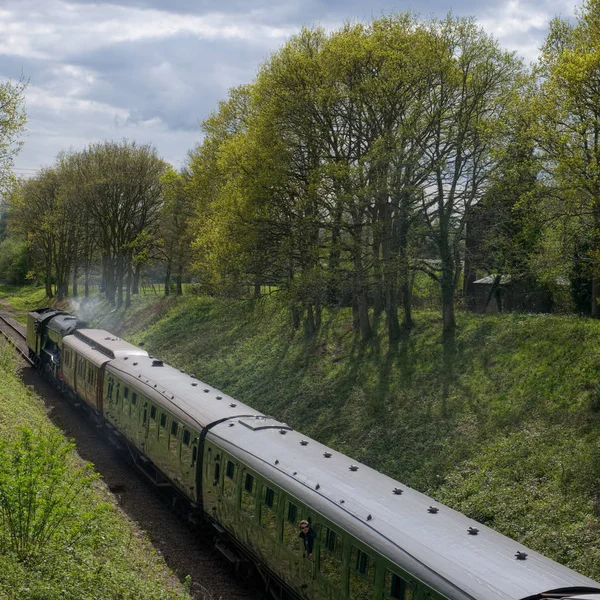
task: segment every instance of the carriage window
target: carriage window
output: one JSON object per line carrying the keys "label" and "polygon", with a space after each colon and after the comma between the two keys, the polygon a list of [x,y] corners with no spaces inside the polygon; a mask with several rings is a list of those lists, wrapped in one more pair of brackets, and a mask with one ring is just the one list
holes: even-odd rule
{"label": "carriage window", "polygon": [[299,536],[299,511],[297,506],[286,498],[284,507],[283,534],[283,541],[286,547],[295,553],[301,553],[302,542]]}
{"label": "carriage window", "polygon": [[183,438],[183,443],[184,445],[189,446],[191,438],[191,435],[189,431],[184,429]]}
{"label": "carriage window", "polygon": [[153,420],[156,420],[156,416],[157,412],[156,406],[151,406],[150,414],[150,418]]}
{"label": "carriage window", "polygon": [[386,570],[384,588],[384,598],[390,598],[400,600],[414,600],[414,589],[413,585],[390,571]]}
{"label": "carriage window", "polygon": [[124,399],[128,399],[129,393],[129,389],[128,387],[124,387],[123,395]]}
{"label": "carriage window", "polygon": [[227,463],[225,476],[223,482],[223,493],[224,497],[231,499],[235,498],[235,491],[236,479],[237,465],[228,459]]}
{"label": "carriage window", "polygon": [[219,481],[220,477],[220,464],[219,462],[215,462],[214,469],[214,479],[215,485],[217,485]]}
{"label": "carriage window", "polygon": [[179,444],[178,437],[178,433],[179,427],[177,422],[172,421],[170,432],[171,433],[169,443],[169,451],[176,454],[178,450]]}
{"label": "carriage window", "polygon": [[114,381],[111,377],[109,380],[107,393],[107,397],[112,400],[112,396],[114,384]]}
{"label": "carriage window", "polygon": [[351,600],[370,600],[373,595],[373,587],[375,568],[373,559],[366,553],[353,546],[351,554],[349,585],[350,595]]}
{"label": "carriage window", "polygon": [[160,420],[160,424],[161,428],[166,428],[166,422],[167,420],[166,415],[165,413],[161,413]]}
{"label": "carriage window", "polygon": [[198,441],[197,437],[194,443],[192,451],[192,465],[193,467],[196,463],[197,457],[197,442]]}
{"label": "carriage window", "polygon": [[342,540],[336,531],[324,526],[321,531],[321,547],[319,571],[332,582],[337,585],[341,585],[342,564],[341,566],[342,550]]}
{"label": "carriage window", "polygon": [[263,486],[262,491],[262,499],[261,506],[260,523],[271,535],[276,536],[276,527],[278,500],[278,496],[277,492],[267,486]]}
{"label": "carriage window", "polygon": [[243,486],[241,498],[241,509],[252,519],[255,515],[255,507],[256,501],[255,497],[256,485],[255,478],[244,469],[243,474]]}
{"label": "carriage window", "polygon": [[134,407],[137,403],[137,394],[135,393],[133,393],[131,399],[131,403]]}

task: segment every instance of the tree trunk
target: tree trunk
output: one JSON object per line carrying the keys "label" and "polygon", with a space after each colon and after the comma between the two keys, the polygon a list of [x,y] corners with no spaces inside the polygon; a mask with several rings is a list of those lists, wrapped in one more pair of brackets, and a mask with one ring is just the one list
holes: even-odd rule
{"label": "tree trunk", "polygon": [[131,264],[129,260],[127,270],[126,293],[126,297],[125,304],[126,308],[131,306],[131,293],[133,274],[133,270]]}
{"label": "tree trunk", "polygon": [[72,296],[74,297],[78,297],[78,265],[76,260],[73,267],[72,282]]}
{"label": "tree trunk", "polygon": [[172,263],[171,259],[168,259],[166,264],[166,268],[164,284],[164,293],[165,297],[170,295],[171,273],[172,267]]}
{"label": "tree trunk", "polygon": [[176,280],[176,292],[177,296],[182,296],[183,294],[182,284],[183,274],[183,265],[180,263],[178,267],[177,275]]}
{"label": "tree trunk", "polygon": [[123,307],[123,295],[124,273],[125,266],[124,261],[124,257],[120,254],[117,259],[117,267],[115,276],[116,284],[117,308]]}
{"label": "tree trunk", "polygon": [[136,295],[139,294],[139,286],[141,270],[141,264],[137,263],[135,267],[132,289],[132,294]]}

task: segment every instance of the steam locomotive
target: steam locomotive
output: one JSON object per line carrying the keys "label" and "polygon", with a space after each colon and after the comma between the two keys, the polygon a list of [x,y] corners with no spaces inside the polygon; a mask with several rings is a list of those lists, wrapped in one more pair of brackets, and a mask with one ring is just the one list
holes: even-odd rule
{"label": "steam locomotive", "polygon": [[[82,327],[75,317],[56,309],[42,308],[28,314],[27,339],[31,360],[75,403],[84,407],[115,441],[128,449],[136,465],[155,485],[172,489],[173,499],[190,521],[204,520],[217,532],[217,547],[234,561],[255,567],[274,597],[321,600],[538,600],[543,598],[600,600],[600,584],[541,555],[410,488],[311,439],[190,375],[169,365],[108,332]],[[312,531],[308,547],[299,536],[299,522],[307,520]]]}

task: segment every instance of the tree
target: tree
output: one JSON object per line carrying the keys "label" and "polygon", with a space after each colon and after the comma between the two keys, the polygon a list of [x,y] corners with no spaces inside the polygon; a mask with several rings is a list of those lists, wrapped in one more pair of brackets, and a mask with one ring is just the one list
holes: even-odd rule
{"label": "tree", "polygon": [[186,193],[185,187],[186,181],[186,174],[177,172],[169,167],[162,178],[162,182],[164,193],[164,202],[162,210],[161,223],[159,233],[161,237],[160,243],[162,254],[166,263],[165,286],[165,296],[170,294],[171,276],[174,269],[176,275],[176,292],[178,296],[183,294],[182,284],[184,271],[189,264],[191,256],[191,244],[193,237],[191,223],[194,214],[192,200]]}
{"label": "tree", "polygon": [[14,157],[19,152],[22,143],[17,140],[26,125],[26,113],[24,107],[24,92],[27,84],[22,80],[16,82],[10,81],[0,82],[0,192],[6,189],[13,179],[11,169]]}
{"label": "tree", "polygon": [[126,296],[125,303],[129,305],[133,279],[133,260],[136,249],[144,238],[156,239],[159,225],[163,198],[161,179],[167,165],[158,156],[155,149],[147,145],[139,146],[133,142],[124,141],[120,143],[107,141],[102,143],[93,144],[83,151],[75,154],[70,161],[76,183],[74,189],[83,202],[90,220],[93,224],[101,250],[103,277],[107,299],[118,306],[122,306],[124,287]]}
{"label": "tree", "polygon": [[[580,9],[576,25],[560,19],[553,19],[543,50],[538,71],[539,87],[534,108],[539,118],[535,133],[546,167],[547,174],[556,192],[553,196],[551,208],[564,227],[577,230],[589,239],[588,263],[592,286],[591,316],[600,317],[600,54],[600,0],[586,0]],[[581,249],[581,235],[578,240],[563,248],[572,254]],[[567,225],[568,220],[576,223]]]}
{"label": "tree", "polygon": [[432,121],[431,134],[422,150],[431,164],[431,171],[424,186],[420,212],[429,238],[437,252],[439,268],[425,263],[424,269],[440,284],[444,331],[453,332],[456,326],[454,309],[455,293],[460,280],[462,265],[461,257],[465,225],[471,209],[483,196],[498,165],[494,150],[502,141],[502,125],[509,108],[517,96],[522,70],[520,62],[510,53],[502,51],[496,42],[468,19],[455,19],[448,17],[444,21],[432,23],[434,58],[430,61],[434,84],[431,89],[429,102],[423,107]]}

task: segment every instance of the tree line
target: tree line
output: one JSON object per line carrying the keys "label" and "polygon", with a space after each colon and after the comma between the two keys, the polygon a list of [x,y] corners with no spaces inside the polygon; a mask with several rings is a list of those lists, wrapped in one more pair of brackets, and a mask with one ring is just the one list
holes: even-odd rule
{"label": "tree line", "polygon": [[[469,18],[421,19],[410,13],[396,14],[327,31],[318,27],[304,28],[264,62],[252,83],[233,89],[203,124],[204,141],[190,152],[187,165],[179,174],[160,159],[153,148],[126,142],[105,142],[59,155],[55,165],[15,187],[9,198],[9,233],[22,239],[32,268],[46,283],[47,295],[77,294],[80,281],[87,292],[91,275],[99,276],[108,301],[126,305],[137,291],[142,270],[160,262],[166,293],[182,291],[183,278],[192,277],[202,292],[241,297],[251,288],[258,297],[268,288],[286,299],[294,326],[317,331],[324,307],[351,306],[356,332],[365,340],[372,336],[374,318],[384,317],[390,341],[412,326],[414,277],[426,276],[438,287],[444,332],[456,328],[455,309],[464,282],[475,273],[495,275],[495,285],[506,275],[544,283],[571,276],[592,288],[577,305],[597,317],[600,292],[600,85],[600,0],[584,2],[575,23],[554,19],[537,64],[528,68]],[[469,229],[477,232],[475,244],[466,243]]]}

